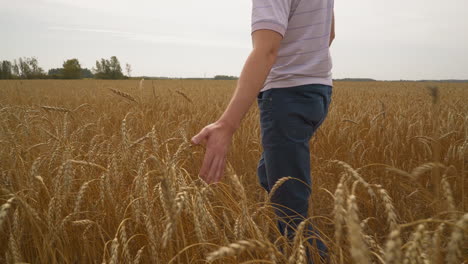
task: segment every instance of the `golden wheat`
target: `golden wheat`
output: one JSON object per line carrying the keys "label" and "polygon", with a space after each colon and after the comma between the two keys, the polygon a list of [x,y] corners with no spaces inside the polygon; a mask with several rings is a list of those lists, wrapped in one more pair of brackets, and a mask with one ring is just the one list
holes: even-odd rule
{"label": "golden wheat", "polygon": [[467,228],[466,169],[468,138],[467,106],[468,90],[465,84],[438,83],[439,88],[431,94],[426,90],[427,83],[371,82],[337,82],[333,90],[332,104],[326,121],[313,138],[311,147],[312,187],[310,218],[299,226],[295,239],[291,242],[278,232],[271,198],[282,185],[295,177],[284,177],[276,183],[269,194],[259,186],[256,171],[261,151],[258,109],[253,107],[234,136],[228,159],[228,169],[222,184],[206,185],[198,176],[204,148],[190,146],[189,138],[221,115],[236,85],[234,81],[151,80],[151,89],[141,80],[115,81],[0,81],[0,263],[26,262],[31,263],[191,263],[209,260],[215,263],[305,263],[308,250],[314,259],[320,257],[314,247],[307,244],[303,231],[307,222],[312,222],[329,248],[331,263],[461,263],[468,258],[466,243]]}

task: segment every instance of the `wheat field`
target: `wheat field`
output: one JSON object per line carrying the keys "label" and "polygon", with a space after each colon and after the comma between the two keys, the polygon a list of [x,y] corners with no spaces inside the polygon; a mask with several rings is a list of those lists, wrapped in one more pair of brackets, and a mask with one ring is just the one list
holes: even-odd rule
{"label": "wheat field", "polygon": [[[234,137],[228,158],[229,167],[221,184],[206,186],[197,176],[203,156],[203,147],[190,145],[189,139],[203,127],[219,118],[236,85],[236,81],[181,80],[101,81],[97,80],[59,81],[38,80],[34,81],[0,81],[0,263],[305,263],[306,249],[318,256],[305,242],[302,223],[293,242],[289,242],[278,233],[268,194],[257,183],[256,168],[261,151],[258,111],[254,105]],[[467,164],[468,158],[468,84],[397,82],[337,82],[334,87],[331,108],[327,119],[311,141],[312,193],[309,221],[314,223],[330,250],[331,263],[430,263],[468,264]]]}

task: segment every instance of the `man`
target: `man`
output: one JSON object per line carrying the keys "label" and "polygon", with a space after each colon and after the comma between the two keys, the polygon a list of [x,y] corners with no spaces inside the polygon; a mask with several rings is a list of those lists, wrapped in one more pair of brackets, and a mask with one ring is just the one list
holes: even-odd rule
{"label": "man", "polygon": [[[274,193],[272,199],[278,219],[278,227],[281,233],[291,238],[300,222],[307,218],[308,203],[311,192],[310,161],[309,141],[311,137],[324,120],[328,111],[332,89],[331,69],[332,65],[329,48],[334,38],[334,0],[253,0],[252,27],[253,50],[246,61],[233,96],[226,110],[217,121],[203,128],[191,141],[195,144],[206,143],[206,152],[199,176],[208,183],[219,182],[225,170],[226,155],[234,133],[239,126],[243,118],[257,96],[260,113],[263,152],[258,165],[258,175],[260,184],[269,192],[278,179],[289,176],[296,179],[287,181]],[[315,239],[320,255],[326,259],[327,249],[320,239]],[[317,237],[310,224],[308,236]]]}

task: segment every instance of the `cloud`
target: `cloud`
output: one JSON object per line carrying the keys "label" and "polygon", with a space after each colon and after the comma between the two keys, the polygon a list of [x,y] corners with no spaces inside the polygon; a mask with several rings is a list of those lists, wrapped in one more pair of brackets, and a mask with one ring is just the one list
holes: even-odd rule
{"label": "cloud", "polygon": [[111,35],[115,37],[129,39],[127,40],[140,41],[162,44],[175,44],[192,46],[207,47],[227,48],[236,49],[249,49],[250,47],[243,44],[244,43],[229,41],[221,41],[213,39],[208,39],[204,37],[197,38],[193,38],[175,35],[161,34],[149,34],[132,32],[106,29],[92,28],[66,27],[55,26],[47,28],[50,30],[55,31],[83,32],[86,33],[92,33],[107,34]]}
{"label": "cloud", "polygon": [[108,7],[116,4],[120,4],[124,1],[116,0],[111,1],[109,0],[98,0],[100,1],[84,0],[77,1],[71,0],[41,0],[42,2],[54,4],[58,4],[67,5],[86,8],[101,8],[106,6]]}

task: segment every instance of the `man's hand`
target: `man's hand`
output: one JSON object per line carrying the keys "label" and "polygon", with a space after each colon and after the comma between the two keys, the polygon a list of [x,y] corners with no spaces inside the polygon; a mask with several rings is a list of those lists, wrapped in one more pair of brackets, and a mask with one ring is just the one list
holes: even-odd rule
{"label": "man's hand", "polygon": [[216,183],[220,181],[224,173],[226,164],[226,158],[232,139],[234,129],[228,125],[218,121],[205,127],[196,135],[190,140],[195,144],[206,144],[206,150],[203,163],[199,175],[207,184]]}
{"label": "man's hand", "polygon": [[197,135],[192,138],[192,142],[195,144],[206,142],[206,151],[204,159],[199,175],[206,183],[215,183],[220,181],[225,169],[226,157],[234,132],[240,125],[241,121],[255,100],[265,81],[276,59],[279,47],[283,36],[273,30],[258,30],[252,33],[254,48],[248,58],[241,73],[235,92],[228,106],[218,121],[203,128]]}

